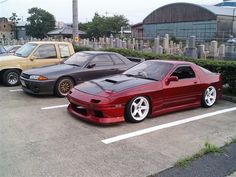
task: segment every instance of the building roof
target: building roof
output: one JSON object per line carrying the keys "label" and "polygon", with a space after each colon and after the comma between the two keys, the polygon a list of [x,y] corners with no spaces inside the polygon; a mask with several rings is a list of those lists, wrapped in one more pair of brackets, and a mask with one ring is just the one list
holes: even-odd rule
{"label": "building roof", "polygon": [[25,21],[20,21],[15,25],[18,27],[23,27],[27,25],[27,22]]}
{"label": "building roof", "polygon": [[[161,7],[157,9],[152,12],[145,18],[143,22],[144,24],[169,23],[182,22],[201,21],[205,21],[216,20],[218,15],[219,16],[231,16],[231,18],[234,14],[234,8],[230,7],[222,7],[210,5],[202,5],[190,3],[172,3]],[[236,16],[236,11],[235,14]]]}
{"label": "building roof", "polygon": [[130,26],[132,27],[130,28],[141,27],[143,26],[143,22],[139,22],[141,23],[137,23]]}
{"label": "building roof", "polygon": [[198,5],[200,6],[215,14],[215,15],[226,16],[233,16],[233,14],[234,8],[230,7],[219,6],[203,5]]}
{"label": "building roof", "polygon": [[220,6],[223,7],[221,6],[226,7],[236,7],[236,1],[234,0],[227,0],[229,1],[225,1],[217,4],[214,6]]}
{"label": "building roof", "polygon": [[[73,33],[73,29],[70,27],[64,27],[62,28],[56,29],[51,31],[46,34],[50,35],[72,35]],[[83,34],[87,34],[83,31],[80,31],[79,29],[79,33],[80,35]]]}

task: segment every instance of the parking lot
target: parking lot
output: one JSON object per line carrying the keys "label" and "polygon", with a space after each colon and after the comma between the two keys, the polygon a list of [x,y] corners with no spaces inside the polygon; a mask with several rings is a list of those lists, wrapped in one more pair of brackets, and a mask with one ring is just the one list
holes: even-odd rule
{"label": "parking lot", "polygon": [[158,118],[148,119],[139,124],[125,123],[108,126],[99,126],[84,122],[73,117],[67,112],[66,107],[68,103],[65,98],[56,98],[52,96],[43,97],[39,97],[28,95],[21,91],[21,87],[5,87],[0,84],[0,175],[2,177],[77,177],[85,176],[124,177],[128,176],[141,177],[147,176],[161,171],[174,165],[176,161],[196,152],[201,148],[206,141],[221,146],[231,137],[236,135],[236,104],[221,100],[216,103],[213,107],[208,109],[200,108],[159,116]]}

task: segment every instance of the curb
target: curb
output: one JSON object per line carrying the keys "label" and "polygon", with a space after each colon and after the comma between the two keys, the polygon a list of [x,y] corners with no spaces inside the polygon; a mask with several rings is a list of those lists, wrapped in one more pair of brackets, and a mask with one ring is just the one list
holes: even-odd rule
{"label": "curb", "polygon": [[232,96],[224,95],[222,95],[222,99],[228,101],[235,103],[236,103],[236,97]]}

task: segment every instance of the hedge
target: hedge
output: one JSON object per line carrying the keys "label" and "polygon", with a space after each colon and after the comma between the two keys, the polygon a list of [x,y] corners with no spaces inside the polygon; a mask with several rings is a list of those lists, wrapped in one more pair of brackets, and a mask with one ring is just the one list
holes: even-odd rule
{"label": "hedge", "polygon": [[[188,57],[181,56],[175,55],[162,55],[152,52],[140,52],[127,49],[122,49],[111,48],[107,49],[102,49],[103,51],[116,52],[128,57],[136,57],[145,58],[146,60],[155,59],[173,60],[177,60],[186,61],[192,62],[209,70],[213,72],[220,73],[222,73],[221,74],[223,78],[223,84],[228,84],[228,91],[233,94],[236,95],[236,61],[215,60],[205,59],[195,59]],[[89,50],[93,50],[90,47]]]}
{"label": "hedge", "polygon": [[85,51],[89,51],[94,50],[92,48],[83,46],[75,46],[74,44],[74,48],[75,52]]}

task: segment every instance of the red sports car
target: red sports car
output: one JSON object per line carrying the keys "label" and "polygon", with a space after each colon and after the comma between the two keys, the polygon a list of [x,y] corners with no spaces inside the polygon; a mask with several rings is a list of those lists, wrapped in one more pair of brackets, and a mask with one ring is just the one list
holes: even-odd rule
{"label": "red sports car", "polygon": [[68,111],[72,114],[84,120],[101,124],[108,124],[126,121],[133,122],[141,122],[148,116],[153,117],[162,114],[185,109],[193,108],[201,106],[206,107],[211,107],[221,95],[222,87],[221,75],[219,74],[213,73],[193,63],[181,61],[173,61],[149,60],[135,66],[128,70],[122,74],[103,78],[89,81],[76,86],[69,92],[68,97],[69,102]]}

